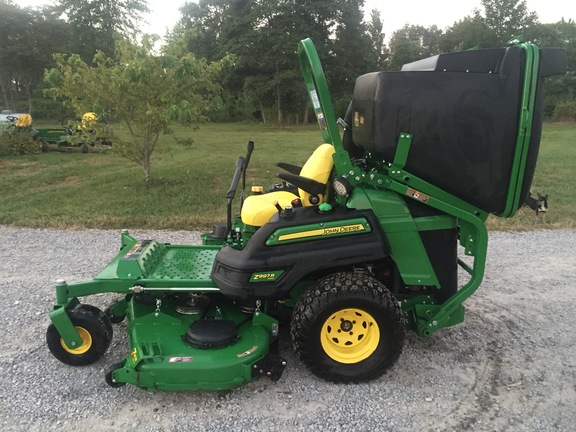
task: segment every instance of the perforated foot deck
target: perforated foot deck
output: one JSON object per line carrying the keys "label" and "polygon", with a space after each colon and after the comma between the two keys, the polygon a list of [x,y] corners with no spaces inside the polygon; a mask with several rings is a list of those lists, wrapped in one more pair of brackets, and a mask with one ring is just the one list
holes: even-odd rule
{"label": "perforated foot deck", "polygon": [[210,276],[215,256],[219,249],[211,249],[181,246],[167,246],[165,254],[154,271],[149,277],[149,279],[167,280],[184,280],[211,281]]}

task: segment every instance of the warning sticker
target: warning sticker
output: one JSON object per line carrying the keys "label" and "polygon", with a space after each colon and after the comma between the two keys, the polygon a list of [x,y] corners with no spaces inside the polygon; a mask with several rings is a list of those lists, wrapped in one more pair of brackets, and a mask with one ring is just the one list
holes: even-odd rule
{"label": "warning sticker", "polygon": [[311,92],[310,90],[310,96],[314,109],[317,110],[321,108],[320,102],[316,90],[312,90]]}
{"label": "warning sticker", "polygon": [[326,130],[327,128],[327,124],[323,113],[321,112],[317,114],[317,117],[321,130]]}
{"label": "warning sticker", "polygon": [[170,357],[169,359],[169,363],[187,363],[192,362],[192,357],[183,357],[177,356],[179,357]]}
{"label": "warning sticker", "polygon": [[137,242],[123,258],[128,260],[131,259],[133,260],[138,258],[138,257],[146,247],[148,244],[152,242],[152,240],[142,240]]}
{"label": "warning sticker", "polygon": [[429,200],[429,196],[422,193],[414,189],[410,188],[408,188],[406,192],[406,195],[410,196],[412,198],[420,201],[424,203],[425,203]]}

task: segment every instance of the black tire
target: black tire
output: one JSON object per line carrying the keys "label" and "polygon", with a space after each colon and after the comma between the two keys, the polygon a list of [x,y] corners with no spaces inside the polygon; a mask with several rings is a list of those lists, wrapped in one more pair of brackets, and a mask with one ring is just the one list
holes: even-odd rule
{"label": "black tire", "polygon": [[388,289],[381,283],[367,274],[348,272],[342,272],[329,275],[317,281],[300,297],[294,309],[291,325],[291,337],[294,348],[301,361],[318,377],[337,383],[364,382],[378,378],[393,366],[401,354],[405,337],[404,316],[400,307]]}
{"label": "black tire", "polygon": [[124,386],[127,384],[124,382],[118,382],[113,380],[112,373],[116,370],[121,368],[124,367],[125,361],[124,359],[123,361],[116,363],[108,368],[105,375],[105,380],[107,384],[111,387],[115,388],[119,388]]}
{"label": "black tire", "polygon": [[79,332],[84,342],[81,346],[75,349],[70,349],[64,344],[58,331],[54,325],[50,324],[47,330],[46,336],[46,340],[49,350],[59,361],[72,366],[83,366],[91,364],[95,362],[102,357],[108,348],[111,342],[113,334],[112,325],[108,317],[99,309],[93,306],[82,304],[66,312],[70,319]]}

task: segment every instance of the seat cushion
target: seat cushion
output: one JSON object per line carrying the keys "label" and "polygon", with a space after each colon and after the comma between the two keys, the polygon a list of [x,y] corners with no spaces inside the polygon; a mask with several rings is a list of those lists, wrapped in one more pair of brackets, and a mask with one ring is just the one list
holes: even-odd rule
{"label": "seat cushion", "polygon": [[283,208],[292,205],[292,200],[299,198],[295,194],[285,191],[278,191],[259,195],[251,195],[246,198],[242,207],[241,216],[242,221],[246,224],[259,227],[267,223],[278,210],[274,204],[276,201]]}

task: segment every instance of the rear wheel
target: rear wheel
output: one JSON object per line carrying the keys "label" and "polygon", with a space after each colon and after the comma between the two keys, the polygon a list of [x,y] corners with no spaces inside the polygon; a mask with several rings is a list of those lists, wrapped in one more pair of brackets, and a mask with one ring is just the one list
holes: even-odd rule
{"label": "rear wheel", "polygon": [[294,310],[291,326],[291,337],[296,352],[304,364],[316,375],[324,379],[335,382],[362,382],[371,380],[380,376],[393,366],[401,354],[405,337],[404,316],[397,302],[388,290],[380,282],[366,274],[349,272],[330,275],[319,280],[301,296]]}
{"label": "rear wheel", "polygon": [[66,364],[74,366],[84,366],[93,363],[102,357],[110,345],[112,338],[112,326],[108,317],[99,309],[93,306],[87,305],[80,305],[66,312],[82,340],[82,344],[76,348],[70,348],[64,342],[55,326],[52,324],[47,328],[46,339],[48,347],[51,352],[57,359]]}

